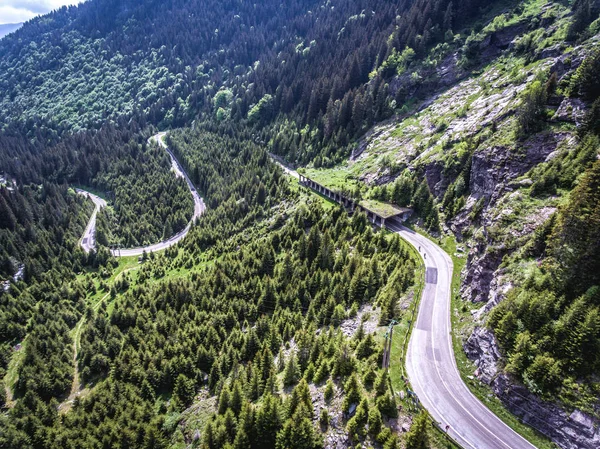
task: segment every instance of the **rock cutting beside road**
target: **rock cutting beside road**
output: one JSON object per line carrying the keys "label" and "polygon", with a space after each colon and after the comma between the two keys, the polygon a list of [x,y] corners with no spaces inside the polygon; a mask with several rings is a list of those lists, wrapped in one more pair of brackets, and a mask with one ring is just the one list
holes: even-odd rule
{"label": "rock cutting beside road", "polygon": [[[462,380],[457,367],[453,350],[450,318],[451,308],[451,286],[453,271],[452,259],[437,245],[427,238],[403,226],[400,222],[388,220],[385,226],[390,230],[397,233],[418,251],[425,265],[425,285],[423,289],[419,311],[409,343],[406,361],[406,367],[409,379],[413,389],[422,404],[436,422],[463,448],[484,449],[534,449],[535,447],[507,425],[474,396]],[[297,173],[283,165],[284,170],[297,178]]]}

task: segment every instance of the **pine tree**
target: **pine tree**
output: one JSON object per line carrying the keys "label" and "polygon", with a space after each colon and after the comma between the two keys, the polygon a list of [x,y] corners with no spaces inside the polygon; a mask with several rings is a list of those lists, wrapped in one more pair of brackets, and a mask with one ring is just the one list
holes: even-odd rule
{"label": "pine tree", "polygon": [[293,416],[286,421],[283,427],[277,434],[276,445],[276,449],[286,449],[290,448],[299,449],[314,449],[323,448],[323,442],[313,426],[305,405],[301,404],[296,411]]}
{"label": "pine tree", "polygon": [[195,389],[193,381],[183,374],[179,374],[175,383],[173,394],[176,402],[180,407],[185,408],[189,406],[193,401],[195,393]]}
{"label": "pine tree", "polygon": [[268,394],[264,399],[261,407],[257,413],[256,419],[257,441],[261,443],[261,447],[268,449],[274,449],[275,447],[277,434],[282,425],[279,403],[273,396]]}
{"label": "pine tree", "polygon": [[252,447],[250,443],[250,441],[246,433],[246,432],[242,426],[240,426],[237,431],[234,441],[233,446],[234,449],[251,449]]}
{"label": "pine tree", "polygon": [[298,365],[295,351],[291,353],[285,368],[283,376],[283,382],[286,387],[296,384],[300,378],[300,369]]}
{"label": "pine tree", "polygon": [[427,449],[430,447],[428,434],[430,425],[429,422],[429,418],[426,411],[422,411],[415,419],[407,436],[406,441],[406,449]]}

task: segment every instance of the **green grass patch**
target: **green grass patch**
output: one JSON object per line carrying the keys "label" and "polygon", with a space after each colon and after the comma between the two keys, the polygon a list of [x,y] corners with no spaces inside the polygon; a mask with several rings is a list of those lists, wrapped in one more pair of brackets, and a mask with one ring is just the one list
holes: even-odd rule
{"label": "green grass patch", "polygon": [[371,199],[360,200],[359,204],[364,207],[380,216],[384,218],[389,218],[402,213],[403,209],[390,203],[384,202],[377,200]]}
{"label": "green grass patch", "polygon": [[18,379],[18,372],[25,358],[27,341],[26,338],[21,342],[21,348],[17,351],[14,352],[9,362],[6,373],[4,378],[4,382],[7,392],[7,404],[12,405],[13,398],[16,385]]}
{"label": "green grass patch", "polygon": [[307,168],[303,169],[303,174],[318,183],[328,188],[339,191],[342,190],[351,190],[360,183],[357,178],[355,173],[350,168],[342,166],[338,166],[330,169],[321,169]]}
{"label": "green grass patch", "polygon": [[107,197],[106,192],[97,189],[89,186],[86,186],[78,184],[74,184],[74,188],[78,188],[79,189],[84,190],[97,196],[103,199],[107,202],[111,200]]}

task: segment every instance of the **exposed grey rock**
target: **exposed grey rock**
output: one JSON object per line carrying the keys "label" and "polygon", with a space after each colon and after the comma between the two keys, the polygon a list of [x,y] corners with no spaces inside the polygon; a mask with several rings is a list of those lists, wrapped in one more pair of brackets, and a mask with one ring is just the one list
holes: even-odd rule
{"label": "exposed grey rock", "polygon": [[495,337],[492,331],[484,327],[476,327],[471,335],[466,342],[463,347],[469,359],[473,361],[478,368],[477,373],[477,377],[489,385],[498,372],[497,363],[501,356]]}
{"label": "exposed grey rock", "polygon": [[362,139],[358,144],[352,151],[351,153],[350,160],[356,160],[364,151],[367,147],[368,141],[367,139]]}
{"label": "exposed grey rock", "polygon": [[581,100],[576,98],[564,98],[553,117],[553,120],[557,121],[572,122],[576,123],[579,127],[582,123],[586,113],[586,107],[585,103]]}
{"label": "exposed grey rock", "polygon": [[492,248],[487,248],[486,244],[480,244],[471,249],[468,256],[464,278],[461,289],[461,296],[473,302],[487,302],[489,298],[490,287],[494,274],[501,262],[506,250],[504,247],[500,246]]}
{"label": "exposed grey rock", "polygon": [[341,330],[346,337],[353,337],[358,330],[362,323],[365,334],[371,334],[375,332],[378,326],[378,322],[380,314],[379,310],[371,305],[367,304],[360,309],[355,317],[343,321],[340,326]]}
{"label": "exposed grey rock", "polygon": [[498,269],[493,273],[488,292],[488,300],[484,306],[477,310],[474,316],[478,319],[482,319],[482,316],[490,312],[492,308],[499,304],[505,297],[508,292],[512,287],[512,283],[506,279],[502,269]]}
{"label": "exposed grey rock", "polygon": [[550,438],[561,448],[570,449],[598,449],[600,445],[600,421],[579,410],[568,413],[552,402],[544,401],[528,391],[525,387],[512,381],[506,374],[501,374],[492,381],[491,385],[495,393],[509,410],[524,422]]}
{"label": "exposed grey rock", "polygon": [[433,195],[438,198],[442,196],[445,192],[448,186],[449,182],[443,175],[443,166],[440,161],[436,161],[432,163],[427,165],[425,171],[425,176],[429,187]]}
{"label": "exposed grey rock", "polygon": [[523,23],[516,23],[516,24],[508,26],[488,34],[480,43],[479,47],[481,54],[481,59],[488,60],[498,56],[503,51],[510,48],[516,37],[524,33],[528,27]]}
{"label": "exposed grey rock", "polygon": [[543,49],[540,53],[540,58],[543,59],[550,58],[554,58],[558,57],[562,55],[562,48],[561,44],[556,44],[556,45]]}
{"label": "exposed grey rock", "polygon": [[458,68],[458,53],[452,53],[443,59],[437,69],[437,73],[439,80],[439,86],[449,86],[455,84],[458,80],[464,76],[464,72]]}
{"label": "exposed grey rock", "polygon": [[467,355],[477,366],[476,374],[479,379],[492,387],[495,394],[503,403],[505,407],[527,424],[553,440],[559,447],[567,449],[597,449],[600,445],[600,420],[576,409],[569,413],[561,408],[555,403],[543,400],[531,393],[522,385],[502,373],[498,374],[498,363],[501,357],[494,334],[489,329],[477,327],[464,345],[464,349]]}
{"label": "exposed grey rock", "polygon": [[569,132],[555,133],[548,132],[536,135],[527,140],[519,151],[512,151],[506,147],[496,146],[481,149],[476,151],[473,156],[470,183],[470,190],[472,195],[477,198],[484,196],[488,197],[491,201],[497,200],[503,192],[508,182],[524,174],[536,165],[546,160],[547,156],[552,153],[563,140],[571,136]]}

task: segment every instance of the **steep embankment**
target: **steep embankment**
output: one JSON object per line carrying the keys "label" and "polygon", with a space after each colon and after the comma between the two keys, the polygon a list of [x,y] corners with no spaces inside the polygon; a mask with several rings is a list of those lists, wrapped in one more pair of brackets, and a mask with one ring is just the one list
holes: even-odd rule
{"label": "steep embankment", "polygon": [[[467,252],[454,255],[468,259],[462,276],[461,301],[452,312],[455,338],[475,364],[468,362],[463,353],[457,354],[463,378],[485,398],[493,392],[502,404],[524,422],[563,447],[598,448],[598,395],[593,379],[568,372],[569,358],[557,362],[547,354],[560,354],[561,348],[521,337],[518,349],[514,339],[504,338],[503,348],[488,327],[488,314],[516,288],[534,292],[555,282],[545,269],[546,278],[536,274],[547,262],[546,245],[558,231],[551,218],[566,203],[569,193],[599,154],[596,137],[587,135],[594,127],[593,78],[579,70],[587,56],[593,59],[600,37],[592,34],[568,41],[573,19],[572,11],[559,3],[538,4],[530,1],[521,9],[501,14],[468,39],[463,49],[441,54],[437,64],[414,66],[395,79],[392,88],[423,94],[425,89],[439,92],[425,100],[412,114],[408,112],[378,126],[367,133],[344,166],[310,172],[332,187],[339,187],[339,180],[361,187],[361,195],[392,201],[416,194],[404,179],[424,179],[439,204],[442,232],[452,233],[463,242]],[[528,325],[561,330],[552,321],[567,322],[568,296],[557,290],[554,306],[532,299],[539,313],[526,316]],[[528,302],[512,303],[512,311],[524,320]],[[467,79],[464,60],[471,57],[476,71]],[[582,329],[568,337],[591,342],[597,337],[582,337]],[[514,335],[524,334],[515,318]],[[505,334],[511,332],[506,319],[503,324]],[[549,369],[537,369],[546,361]],[[594,356],[582,355],[590,363]],[[586,323],[574,320],[580,328]],[[561,372],[560,376],[542,374]],[[491,386],[482,394],[484,384]],[[509,372],[504,368],[512,360]]]}

